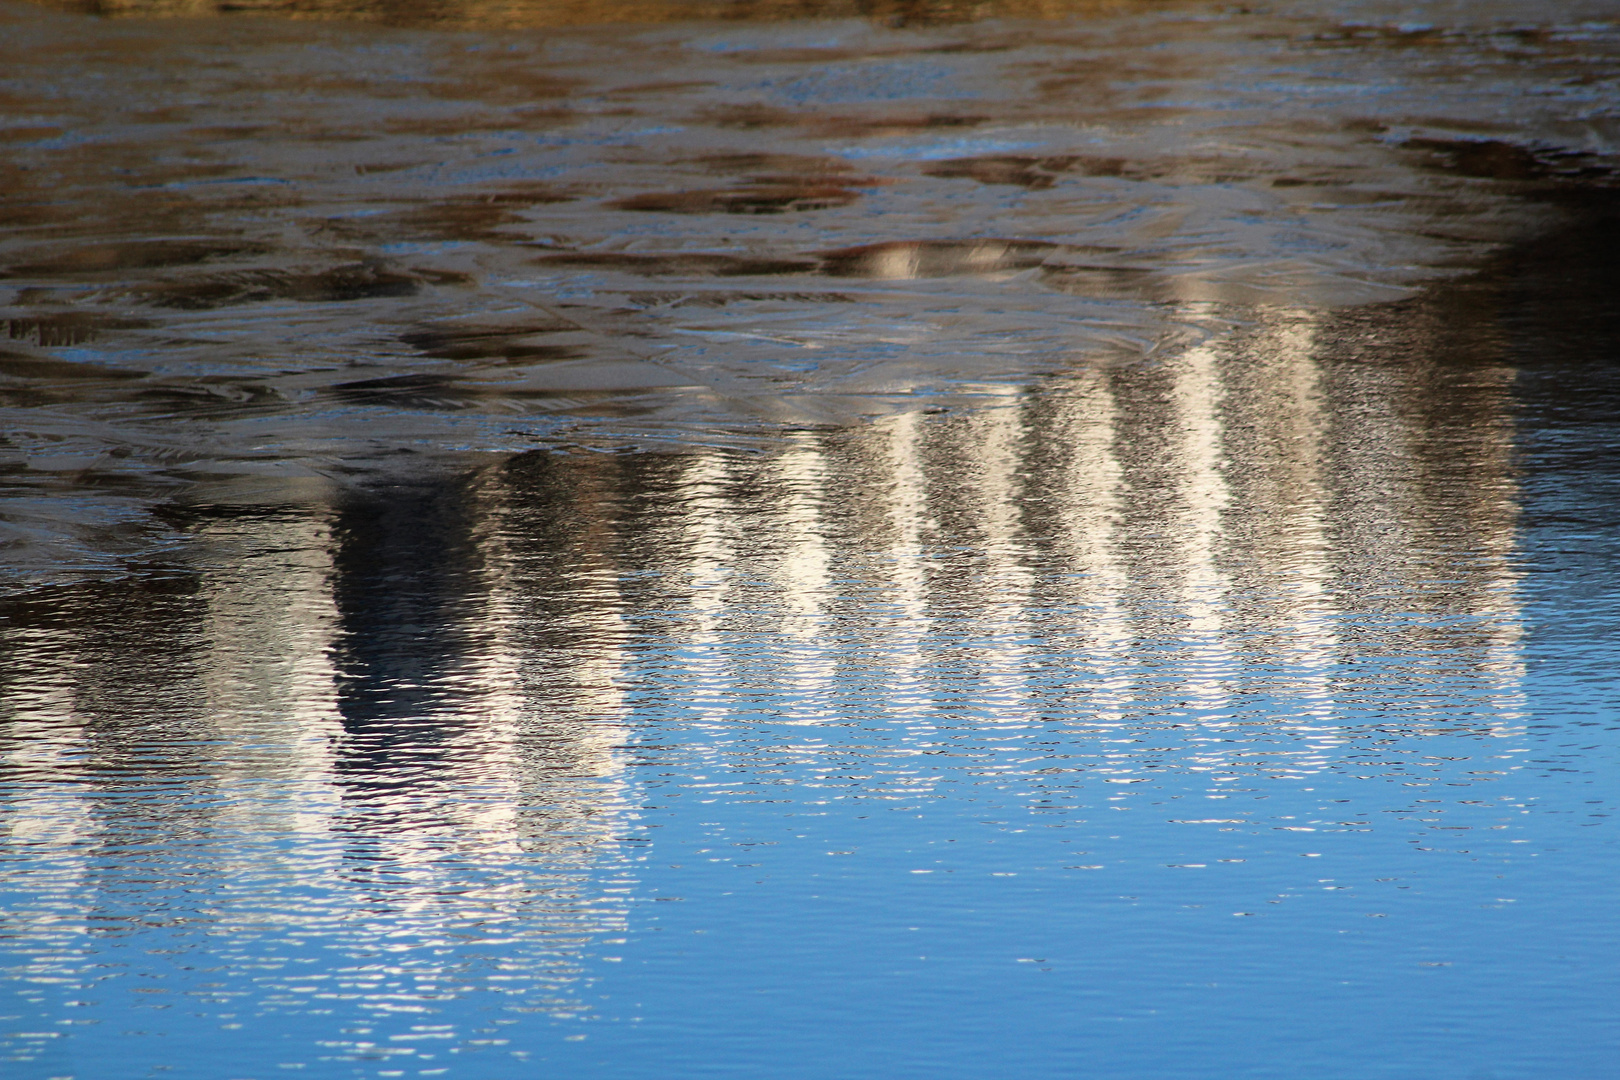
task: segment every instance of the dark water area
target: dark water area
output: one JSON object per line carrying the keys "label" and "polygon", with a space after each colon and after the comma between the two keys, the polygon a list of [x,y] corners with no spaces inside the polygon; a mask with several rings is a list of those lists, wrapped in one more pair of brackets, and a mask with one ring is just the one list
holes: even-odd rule
{"label": "dark water area", "polygon": [[829,6],[512,5],[280,5],[221,17],[217,5],[0,9],[0,1049],[5,1077],[747,1077],[1604,1079],[1620,1060],[1620,921],[1614,916],[1620,661],[1620,26],[1601,5]]}

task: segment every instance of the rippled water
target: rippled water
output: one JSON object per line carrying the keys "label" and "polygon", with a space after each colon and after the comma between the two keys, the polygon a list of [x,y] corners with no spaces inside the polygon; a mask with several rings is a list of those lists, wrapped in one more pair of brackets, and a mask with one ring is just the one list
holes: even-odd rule
{"label": "rippled water", "polygon": [[278,8],[387,22],[89,18],[81,13],[0,6],[0,537],[0,969],[0,1052],[15,1077],[700,1077],[1602,1078],[1620,1061],[1614,822],[1620,701],[1620,232],[1615,165],[1619,28],[1601,5],[1304,5],[1255,13],[1174,4],[963,9],[749,9],[423,5]]}

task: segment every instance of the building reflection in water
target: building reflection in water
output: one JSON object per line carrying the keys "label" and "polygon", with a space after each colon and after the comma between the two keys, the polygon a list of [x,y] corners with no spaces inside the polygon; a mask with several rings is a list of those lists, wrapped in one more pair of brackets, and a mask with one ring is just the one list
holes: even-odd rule
{"label": "building reflection in water", "polygon": [[[967,414],[898,414],[862,427],[785,432],[775,452],[539,453],[318,508],[188,511],[185,565],[98,584],[59,587],[9,602],[3,695],[14,800],[5,820],[33,899],[13,917],[36,976],[84,983],[156,911],[178,951],[222,948],[221,963],[266,965],[252,992],[272,1011],[312,1010],[327,997],[391,1023],[424,1019],[455,997],[496,993],[521,1008],[577,1015],[590,951],[624,929],[632,901],[637,795],[623,758],[633,742],[681,741],[740,770],[769,768],[731,755],[750,723],[798,725],[786,748],[810,761],[837,727],[884,734],[865,783],[898,799],[934,789],[952,774],[990,775],[1038,802],[1082,784],[1180,775],[1209,787],[1350,768],[1376,739],[1514,736],[1522,719],[1509,368],[1486,357],[1448,365],[1441,316],[1411,305],[1392,315],[1274,310],[1237,335],[1147,362],[1088,364]],[[376,1039],[332,1033],[333,1056],[376,1057]],[[980,749],[973,759],[922,756],[969,735]],[[1378,355],[1344,351],[1358,336],[1385,338]],[[318,947],[324,960],[293,971],[285,956]]]}
{"label": "building reflection in water", "polygon": [[[509,1011],[578,1015],[582,952],[623,930],[629,886],[620,842],[631,818],[615,748],[626,741],[613,602],[524,571],[500,525],[514,498],[534,494],[514,468],[492,489],[479,478],[321,510],[201,512],[190,519],[197,561],[189,570],[33,596],[10,608],[5,697],[12,799],[4,818],[22,902],[9,913],[28,980],[107,991],[126,949],[149,952],[157,935],[174,955],[207,954],[237,973],[252,972],[254,1014],[339,1015],[343,1023],[313,1019],[329,1059],[390,1060],[408,1049],[379,1042],[354,1022],[427,1019],[449,999],[494,995]],[[568,508],[541,500],[514,512],[527,543],[568,533]],[[247,1010],[230,978],[212,1004]]]}

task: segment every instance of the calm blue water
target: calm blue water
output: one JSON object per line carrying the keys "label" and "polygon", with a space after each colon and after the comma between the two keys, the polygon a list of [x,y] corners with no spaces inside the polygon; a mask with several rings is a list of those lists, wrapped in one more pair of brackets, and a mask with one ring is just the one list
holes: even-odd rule
{"label": "calm blue water", "polygon": [[[1604,183],[1511,175],[1512,155],[1459,181],[1475,211],[1542,223],[1441,281],[1380,301],[1091,290],[1086,343],[1060,364],[1042,351],[1073,281],[973,248],[994,267],[928,269],[944,248],[909,248],[902,271],[834,254],[816,272],[753,266],[745,317],[669,370],[749,369],[761,334],[802,332],[803,304],[860,308],[824,326],[831,382],[781,393],[853,401],[838,383],[960,333],[1025,348],[1011,368],[967,355],[906,407],[891,383],[842,415],[771,412],[742,391],[648,399],[605,384],[525,412],[440,382],[183,400],[178,361],[129,390],[41,363],[147,364],[216,333],[217,369],[196,366],[189,388],[251,385],[231,311],[256,335],[308,302],[311,349],[354,302],[365,327],[434,318],[426,285],[276,285],[224,312],[113,293],[90,255],[11,271],[10,447],[102,439],[84,465],[37,455],[5,476],[13,576],[1,601],[0,1040],[8,1078],[259,1080],[266,1077],[897,1078],[1603,1080],[1620,1065],[1620,923],[1615,910],[1620,751],[1620,265],[1614,201]],[[95,313],[103,338],[64,344],[71,322],[24,324],[38,311]],[[506,424],[535,448],[446,439]],[[1177,198],[1212,199],[1239,181],[1202,178]],[[769,228],[804,229],[823,209],[785,211]]]}

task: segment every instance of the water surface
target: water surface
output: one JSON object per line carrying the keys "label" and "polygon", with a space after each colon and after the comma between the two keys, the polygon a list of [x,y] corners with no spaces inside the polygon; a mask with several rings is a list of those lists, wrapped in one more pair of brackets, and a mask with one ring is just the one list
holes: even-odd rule
{"label": "water surface", "polygon": [[614,7],[633,27],[556,29],[527,9],[398,9],[383,22],[123,19],[5,6],[0,383],[0,712],[4,717],[0,1045],[16,1077],[589,1077],[1606,1078],[1616,1062],[1615,788],[1620,228],[1613,191],[1617,27],[1596,7],[1321,5],[1264,12],[1124,4],[1049,20],[909,18],[670,21]]}

